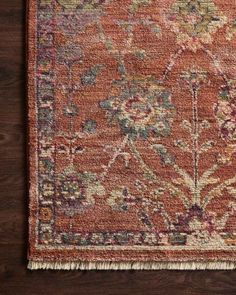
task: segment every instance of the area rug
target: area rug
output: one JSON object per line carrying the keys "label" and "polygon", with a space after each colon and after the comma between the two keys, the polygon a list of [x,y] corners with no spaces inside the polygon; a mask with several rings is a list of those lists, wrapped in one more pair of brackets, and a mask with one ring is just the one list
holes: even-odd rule
{"label": "area rug", "polygon": [[33,269],[234,269],[236,265],[236,68],[236,5],[234,0],[77,0],[28,0],[28,42],[29,190],[30,202],[28,268]]}

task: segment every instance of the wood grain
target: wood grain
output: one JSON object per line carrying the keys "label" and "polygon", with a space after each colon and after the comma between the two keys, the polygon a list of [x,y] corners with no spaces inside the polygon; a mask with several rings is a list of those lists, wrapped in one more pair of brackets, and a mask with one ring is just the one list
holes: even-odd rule
{"label": "wood grain", "polygon": [[1,0],[0,5],[0,128],[0,250],[0,294],[31,294],[58,294],[69,295],[73,294],[86,295],[120,295],[124,294],[145,295],[160,294],[171,295],[186,294],[197,295],[236,294],[236,271],[96,271],[30,271],[26,269],[27,233],[27,199],[26,146],[26,88],[24,51],[25,11],[25,0]]}

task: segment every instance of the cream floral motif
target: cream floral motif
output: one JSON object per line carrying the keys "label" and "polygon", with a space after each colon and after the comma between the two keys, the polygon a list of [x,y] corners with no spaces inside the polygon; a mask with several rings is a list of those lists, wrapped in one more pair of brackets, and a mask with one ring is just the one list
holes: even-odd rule
{"label": "cream floral motif", "polygon": [[131,195],[126,187],[120,187],[111,191],[109,198],[107,199],[107,203],[113,210],[120,211],[124,211],[128,210],[129,207],[134,204],[135,198],[135,197]]}
{"label": "cream floral motif", "polygon": [[217,31],[220,28],[227,22],[227,18],[220,12],[212,0],[178,0],[173,4],[171,9],[167,15],[167,23],[169,27],[170,25],[172,31],[176,34],[177,38],[177,43],[183,47],[194,51],[203,47],[203,45],[211,43],[213,40],[213,36]]}
{"label": "cream floral motif", "polygon": [[236,17],[230,24],[227,29],[226,32],[226,39],[229,41],[235,37],[236,33]]}

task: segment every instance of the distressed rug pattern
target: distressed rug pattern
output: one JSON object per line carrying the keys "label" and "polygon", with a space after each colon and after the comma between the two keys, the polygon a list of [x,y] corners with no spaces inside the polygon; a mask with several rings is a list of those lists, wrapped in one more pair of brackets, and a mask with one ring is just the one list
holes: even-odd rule
{"label": "distressed rug pattern", "polygon": [[236,267],[236,156],[236,5],[234,0],[116,0],[28,0],[28,84],[29,128],[29,188],[30,202],[28,268],[33,269],[232,269]]}

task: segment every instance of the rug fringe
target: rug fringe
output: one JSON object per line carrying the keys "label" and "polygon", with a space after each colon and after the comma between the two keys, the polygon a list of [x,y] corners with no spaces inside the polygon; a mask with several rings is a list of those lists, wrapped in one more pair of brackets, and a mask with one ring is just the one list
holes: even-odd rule
{"label": "rug fringe", "polygon": [[28,269],[34,270],[41,269],[67,270],[165,270],[211,270],[231,270],[236,269],[236,262],[183,262],[47,262],[29,261],[28,265]]}

